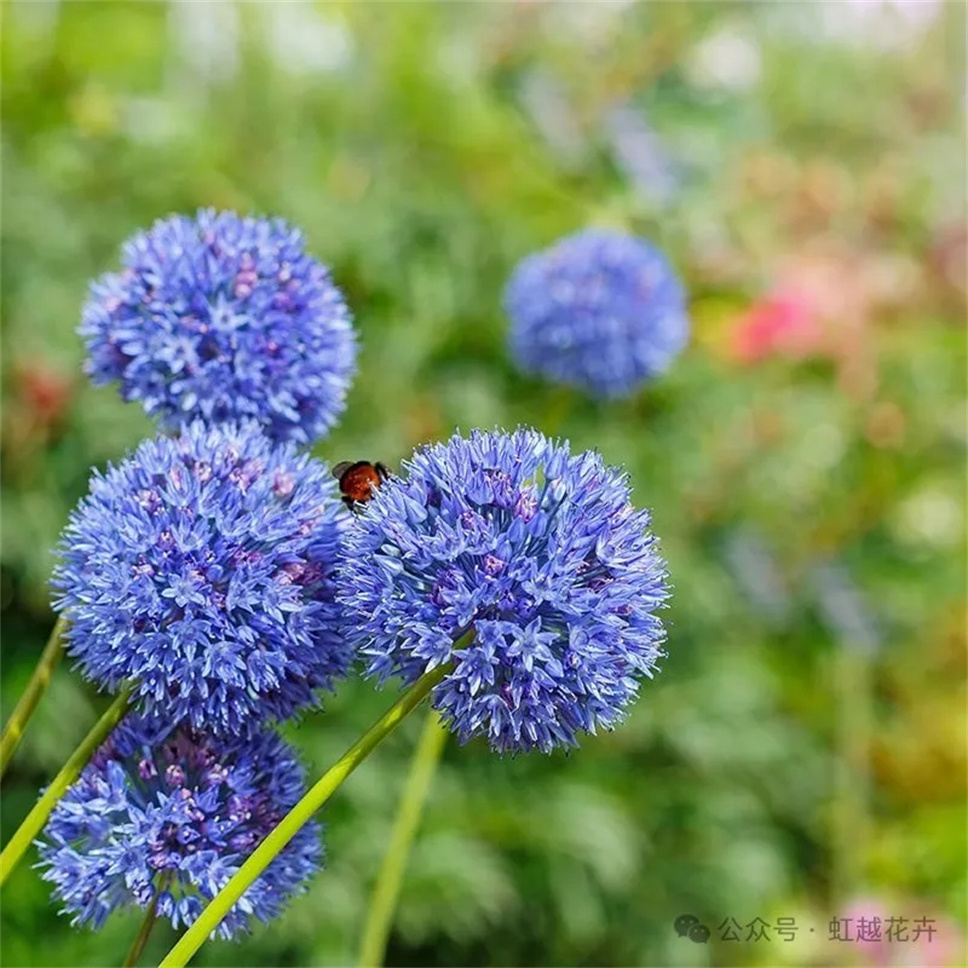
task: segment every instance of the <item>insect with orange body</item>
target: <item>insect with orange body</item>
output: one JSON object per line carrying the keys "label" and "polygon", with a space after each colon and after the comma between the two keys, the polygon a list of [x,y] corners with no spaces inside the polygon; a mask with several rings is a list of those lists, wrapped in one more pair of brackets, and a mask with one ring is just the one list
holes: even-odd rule
{"label": "insect with orange body", "polygon": [[355,462],[341,462],[332,468],[333,477],[337,478],[343,501],[350,510],[359,513],[375,492],[390,476],[390,470],[381,462],[359,461]]}

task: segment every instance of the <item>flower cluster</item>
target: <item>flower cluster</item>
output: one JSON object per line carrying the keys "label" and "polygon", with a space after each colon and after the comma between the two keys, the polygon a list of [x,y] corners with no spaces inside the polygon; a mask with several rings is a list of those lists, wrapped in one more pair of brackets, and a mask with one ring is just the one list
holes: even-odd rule
{"label": "flower cluster", "polygon": [[383,487],[346,538],[341,558],[339,596],[347,611],[347,635],[367,658],[369,673],[382,679],[396,674],[409,683],[443,662],[453,664],[432,699],[463,741],[481,734],[500,752],[575,744],[575,733],[613,725],[636,694],[638,675],[652,675],[665,633],[656,612],[667,596],[664,567],[648,528],[649,514],[632,509],[627,482],[593,453],[576,454],[530,429],[510,434],[476,432],[421,450],[411,461],[406,479],[394,479]]}
{"label": "flower cluster", "polygon": [[233,213],[200,212],[195,219],[177,215],[157,222],[149,231],[137,234],[123,246],[123,272],[104,275],[92,284],[79,331],[89,347],[88,372],[97,385],[120,380],[123,399],[137,400],[169,430],[199,418],[211,423],[256,418],[273,439],[310,443],[326,434],[342,411],[355,364],[356,347],[348,309],[327,268],[305,253],[302,234],[280,219],[241,218]]}
{"label": "flower cluster", "polygon": [[[67,648],[86,677],[108,690],[130,683],[136,705],[53,811],[40,850],[46,877],[76,922],[100,926],[113,909],[133,904],[188,926],[302,796],[304,779],[291,751],[269,726],[308,708],[348,670],[358,649],[371,676],[414,681],[440,665],[446,668],[431,700],[462,741],[481,735],[499,752],[575,746],[578,734],[614,726],[662,655],[666,574],[645,512],[632,508],[627,480],[592,453],[578,454],[532,430],[472,434],[418,450],[402,478],[374,470],[363,488],[347,487],[348,512],[327,466],[296,449],[321,437],[341,413],[356,354],[349,312],[326,269],[304,253],[300,234],[284,223],[202,211],[196,219],[172,216],[133,238],[124,248],[124,270],[94,282],[82,322],[94,382],[120,381],[123,398],[139,401],[175,435],[153,438],[104,474],[96,473],[64,532],[53,584],[67,621]],[[664,259],[644,242],[621,235],[584,233],[522,263],[507,289],[516,351],[523,364],[608,396],[662,370],[685,341],[688,327],[681,290]],[[273,915],[322,863],[316,830],[304,827],[235,905],[217,931],[228,938]]]}
{"label": "flower cluster", "polygon": [[[288,746],[273,732],[258,731],[246,738],[214,738],[185,727],[173,728],[136,715],[123,722],[100,749],[52,813],[40,851],[44,874],[75,923],[86,923],[98,929],[113,910],[130,905],[151,906],[175,927],[190,924],[304,792],[304,774]],[[287,897],[300,890],[322,862],[318,825],[312,823],[302,828],[227,915],[217,930],[226,939],[248,930],[254,918],[265,922],[279,913]]]}
{"label": "flower cluster", "polygon": [[238,735],[254,722],[289,717],[347,672],[352,655],[340,631],[333,576],[343,514],[336,487],[325,466],[287,445],[274,445],[254,426],[193,424],[178,437],[146,440],[129,459],[92,479],[90,493],[73,513],[63,539],[54,584],[60,594],[58,605],[69,612],[68,647],[86,676],[109,689],[132,679],[147,709],[197,727]]}
{"label": "flower cluster", "polygon": [[547,250],[525,258],[513,273],[505,292],[505,307],[511,321],[511,349],[522,368],[559,382],[575,385],[600,398],[629,395],[640,383],[663,372],[688,341],[689,327],[684,291],[665,257],[647,241],[615,231],[588,230],[564,238]]}

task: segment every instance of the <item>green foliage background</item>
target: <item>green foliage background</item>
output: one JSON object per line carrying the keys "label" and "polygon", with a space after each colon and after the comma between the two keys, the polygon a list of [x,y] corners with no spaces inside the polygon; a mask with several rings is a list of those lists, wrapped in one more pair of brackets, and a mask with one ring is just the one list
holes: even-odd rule
{"label": "green foliage background", "polygon": [[[397,465],[418,443],[477,426],[536,424],[629,469],[638,503],[652,509],[674,581],[667,660],[621,729],[589,740],[575,754],[496,759],[482,745],[448,746],[407,875],[388,961],[396,965],[863,964],[857,945],[826,943],[828,921],[868,897],[895,913],[939,918],[943,963],[965,965],[965,322],[964,7],[940,4],[927,24],[904,4],[806,3],[153,3],[83,1],[2,4],[2,604],[4,717],[20,693],[52,623],[47,586],[53,544],[90,474],[152,432],[139,409],[84,381],[76,328],[88,278],[116,265],[119,243],[157,217],[206,205],[282,215],[299,224],[354,306],[364,352],[344,421],[317,449],[329,461],[367,457]],[[589,222],[626,225],[665,247],[690,288],[696,338],[674,370],[630,401],[605,405],[519,375],[508,360],[500,291],[516,259]],[[350,963],[419,724],[411,721],[363,766],[326,810],[328,867],[282,919],[240,945],[208,944],[197,965],[330,965]],[[139,920],[117,915],[102,933],[78,932],[57,915],[39,875],[24,863],[0,898],[3,965],[120,964]],[[106,703],[62,666],[3,786],[3,841]],[[827,341],[806,359],[783,351],[744,366],[731,350],[748,307],[792,277],[822,303]],[[290,732],[317,776],[393,698],[356,679]],[[690,943],[670,927],[683,911],[706,921],[798,918],[797,941]],[[609,119],[620,104],[652,132],[644,183],[623,167]],[[174,938],[159,928],[145,958],[155,964]]]}

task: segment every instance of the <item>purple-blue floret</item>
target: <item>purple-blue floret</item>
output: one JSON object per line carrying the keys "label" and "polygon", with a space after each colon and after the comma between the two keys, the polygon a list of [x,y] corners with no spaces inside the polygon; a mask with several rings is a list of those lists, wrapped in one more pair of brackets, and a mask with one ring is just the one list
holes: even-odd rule
{"label": "purple-blue floret", "polygon": [[637,693],[639,676],[651,676],[662,653],[664,630],[656,612],[667,599],[666,572],[649,527],[649,513],[632,508],[627,480],[592,452],[577,454],[531,429],[511,433],[478,431],[418,450],[403,475],[384,484],[346,533],[340,557],[338,597],[346,611],[346,632],[367,662],[368,673],[382,680],[397,675],[409,684],[443,663],[450,669],[432,693],[432,702],[462,741],[483,735],[498,752],[576,746],[576,734],[615,725]]}
{"label": "purple-blue floret", "polygon": [[511,352],[522,369],[563,384],[574,385],[599,398],[628,396],[644,382],[664,372],[688,341],[690,328],[684,289],[664,255],[647,241],[618,231],[590,229],[563,238],[549,248],[523,259],[513,272],[504,295],[505,310],[509,318]]}
{"label": "purple-blue floret", "polygon": [[[39,844],[43,877],[54,885],[54,893],[74,922],[98,929],[117,908],[157,906],[157,914],[177,928],[190,925],[249,855],[305,793],[304,773],[291,748],[271,731],[258,731],[247,737],[216,737],[185,727],[171,727],[133,713],[113,732],[52,812]],[[318,824],[309,822],[296,835],[239,900],[218,927],[217,934],[227,939],[250,931],[254,918],[265,923],[280,914],[288,898],[303,890],[308,879],[321,868],[323,855]]]}
{"label": "purple-blue floret", "polygon": [[341,413],[355,368],[356,346],[350,312],[328,269],[305,252],[302,233],[281,219],[256,218],[204,209],[194,218],[176,215],[157,221],[148,231],[136,233],[122,248],[122,272],[106,274],[92,283],[79,330],[88,348],[87,371],[97,385],[119,381],[122,398],[139,401],[164,429],[173,430],[198,418],[210,423],[256,419],[272,439],[311,443],[327,434]]}
{"label": "purple-blue floret", "polygon": [[130,680],[143,707],[173,721],[220,733],[243,733],[256,722],[285,719],[316,702],[319,692],[347,673],[353,653],[340,631],[340,610],[335,598],[334,572],[341,531],[347,515],[326,465],[296,450],[294,444],[273,444],[255,424],[206,426],[198,423],[187,426],[179,437],[148,439],[124,462],[92,477],[90,491],[72,514],[60,544],[60,561],[53,575],[57,607],[68,611],[67,648],[87,678],[111,690]]}

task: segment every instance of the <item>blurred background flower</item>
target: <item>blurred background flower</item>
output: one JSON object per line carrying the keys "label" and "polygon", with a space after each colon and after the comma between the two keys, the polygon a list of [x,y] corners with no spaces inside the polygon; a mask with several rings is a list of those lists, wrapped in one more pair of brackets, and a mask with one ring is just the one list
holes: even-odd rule
{"label": "blurred background flower", "polygon": [[647,241],[617,231],[587,229],[554,242],[549,248],[528,256],[517,265],[507,285],[504,302],[510,323],[510,348],[521,368],[550,380],[579,387],[592,396],[604,398],[630,395],[640,384],[663,373],[688,340],[690,327],[683,288],[664,255]]}
{"label": "blurred background flower", "polygon": [[[585,740],[572,756],[496,758],[483,740],[447,748],[408,873],[389,951],[390,965],[856,964],[855,947],[826,943],[827,923],[857,897],[880,897],[892,913],[944,917],[964,931],[966,898],[965,745],[965,12],[962,4],[734,2],[449,4],[8,2],[0,38],[4,128],[0,299],[3,321],[2,556],[3,708],[11,709],[48,633],[51,551],[90,474],[155,431],[141,410],[78,377],[85,349],[74,333],[89,279],[116,268],[119,243],[160,217],[201,208],[278,214],[304,230],[307,250],[333,270],[360,332],[359,371],[340,422],[316,449],[330,462],[377,458],[394,467],[419,444],[477,427],[534,425],[629,471],[634,505],[651,507],[671,577],[668,660],[621,730]],[[666,254],[689,294],[692,341],[663,376],[629,399],[606,404],[519,374],[509,357],[501,294],[517,260],[595,221],[647,238]],[[327,808],[329,867],[272,927],[239,945],[206,945],[199,965],[350,964],[419,723],[406,723]],[[96,965],[121,962],[139,921],[119,914],[98,934],[72,932],[51,906],[48,889],[25,863],[6,886],[0,918],[3,964]],[[63,664],[4,782],[0,830],[6,839],[102,704]],[[293,735],[318,775],[386,707],[388,696],[354,677]],[[731,347],[738,325],[775,298],[802,300],[798,318],[821,330],[815,352],[773,352],[740,366]],[[812,920],[793,942],[691,944],[672,929],[684,911],[715,927],[726,917]],[[860,776],[844,769],[844,655],[871,698]],[[608,121],[618,105],[633,111],[650,164],[629,164]],[[841,647],[851,611],[859,606],[878,644],[868,655]],[[159,928],[144,958],[158,961],[172,937]],[[40,408],[26,372],[57,388]]]}
{"label": "blurred background flower", "polygon": [[733,333],[732,346],[734,354],[741,362],[752,363],[776,354],[799,358],[810,355],[818,350],[822,333],[809,297],[799,292],[778,292],[768,296],[754,305],[738,322]]}

